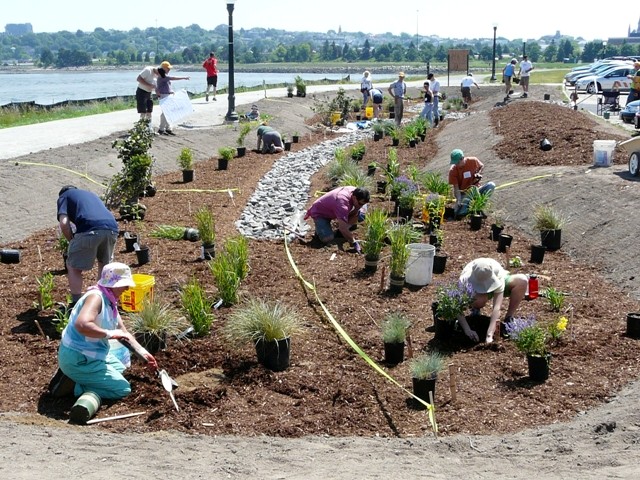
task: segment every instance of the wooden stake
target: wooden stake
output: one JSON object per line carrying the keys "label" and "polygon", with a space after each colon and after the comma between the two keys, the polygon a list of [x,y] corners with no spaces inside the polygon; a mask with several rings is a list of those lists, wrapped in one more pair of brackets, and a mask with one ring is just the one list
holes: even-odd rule
{"label": "wooden stake", "polygon": [[37,249],[40,263],[41,262],[43,262],[43,258],[41,252],[40,246],[38,244]]}
{"label": "wooden stake", "polygon": [[143,412],[138,412],[108,417],[97,419],[90,420],[86,422],[87,425],[116,420],[128,418],[142,415],[146,413],[146,411],[141,411]]}
{"label": "wooden stake", "polygon": [[380,288],[380,292],[383,292],[384,290],[386,275],[385,276],[386,270],[386,265],[384,265],[382,266],[381,275]]}
{"label": "wooden stake", "polygon": [[43,337],[44,338],[48,340],[49,340],[47,336],[45,334],[42,328],[37,319],[33,321],[34,322],[38,330]]}
{"label": "wooden stake", "polygon": [[449,366],[450,382],[449,381],[451,400],[454,404],[457,400],[456,381],[456,377],[455,366],[452,362]]}
{"label": "wooden stake", "polygon": [[408,332],[406,337],[407,343],[408,350],[407,353],[407,358],[409,359],[413,358],[413,351],[411,337],[409,333]]}

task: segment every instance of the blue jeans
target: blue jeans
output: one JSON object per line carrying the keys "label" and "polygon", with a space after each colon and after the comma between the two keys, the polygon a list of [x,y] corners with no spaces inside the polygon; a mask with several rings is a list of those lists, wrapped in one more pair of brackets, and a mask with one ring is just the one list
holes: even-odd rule
{"label": "blue jeans", "polygon": [[420,113],[420,117],[424,118],[429,122],[429,126],[433,124],[433,104],[431,103],[425,103],[422,112]]}
{"label": "blue jeans", "polygon": [[456,215],[463,216],[468,214],[468,208],[470,200],[470,191],[475,188],[479,189],[479,193],[492,192],[495,190],[495,183],[491,182],[487,182],[487,183],[483,185],[479,188],[474,186],[470,187],[465,195],[462,200],[461,204],[456,211]]}
{"label": "blue jeans", "polygon": [[437,119],[436,120],[436,124],[439,120],[439,99],[438,95],[434,93],[433,98],[433,118]]}

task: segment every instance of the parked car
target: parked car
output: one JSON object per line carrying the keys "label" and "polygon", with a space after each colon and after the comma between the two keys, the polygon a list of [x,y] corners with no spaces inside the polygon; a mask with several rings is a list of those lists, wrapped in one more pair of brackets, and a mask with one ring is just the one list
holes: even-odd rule
{"label": "parked car", "polygon": [[613,68],[620,66],[632,66],[633,64],[623,61],[616,60],[612,61],[606,62],[601,62],[597,64],[586,70],[580,70],[565,78],[567,82],[571,85],[575,85],[578,80],[585,77],[594,76],[599,76],[604,73]]}
{"label": "parked car", "polygon": [[603,90],[611,90],[617,87],[621,92],[630,90],[629,89],[630,80],[626,77],[635,72],[632,65],[629,66],[615,67],[607,71],[596,76],[589,76],[581,78],[576,81],[575,86],[578,90],[585,90],[588,94],[593,94]]}
{"label": "parked car", "polygon": [[640,100],[636,100],[631,102],[624,107],[624,109],[620,111],[620,117],[624,123],[634,123],[636,115],[640,112]]}

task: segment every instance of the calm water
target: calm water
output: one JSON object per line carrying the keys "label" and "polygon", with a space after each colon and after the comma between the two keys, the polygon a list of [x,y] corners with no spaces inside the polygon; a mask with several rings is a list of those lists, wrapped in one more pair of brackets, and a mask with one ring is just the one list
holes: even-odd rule
{"label": "calm water", "polygon": [[[0,105],[15,102],[35,101],[40,104],[49,104],[67,100],[78,100],[128,95],[134,95],[137,85],[138,70],[126,70],[124,71],[63,72],[39,73],[0,73]],[[269,84],[288,82],[293,83],[294,76],[299,75],[306,80],[319,80],[325,78],[335,80],[342,78],[347,74],[323,73],[245,73],[237,72],[235,76],[235,87],[262,85],[263,81]],[[171,74],[175,76],[191,76],[190,80],[172,81],[174,90],[186,89],[192,93],[202,93],[206,88],[206,72],[181,72],[173,69]],[[228,73],[222,72],[218,79],[218,88],[226,87],[228,83]]]}

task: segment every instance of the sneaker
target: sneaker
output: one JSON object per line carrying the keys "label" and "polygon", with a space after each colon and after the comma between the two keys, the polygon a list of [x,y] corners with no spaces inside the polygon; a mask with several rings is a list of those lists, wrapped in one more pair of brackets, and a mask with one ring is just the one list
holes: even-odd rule
{"label": "sneaker", "polygon": [[213,100],[213,101],[217,101],[217,99],[214,95]]}
{"label": "sneaker", "polygon": [[48,388],[49,393],[54,397],[57,398],[72,396],[74,392],[75,386],[75,382],[68,377],[58,368],[56,372],[50,381]]}
{"label": "sneaker", "polygon": [[524,94],[523,92],[522,98],[527,98],[528,96],[526,92]]}
{"label": "sneaker", "polygon": [[168,135],[175,136],[176,134],[170,129],[166,129],[165,134]]}
{"label": "sneaker", "polygon": [[209,96],[207,92],[205,99],[206,98],[207,103],[209,100]]}
{"label": "sneaker", "polygon": [[160,135],[165,135],[167,134],[165,130],[158,130],[157,134]]}

